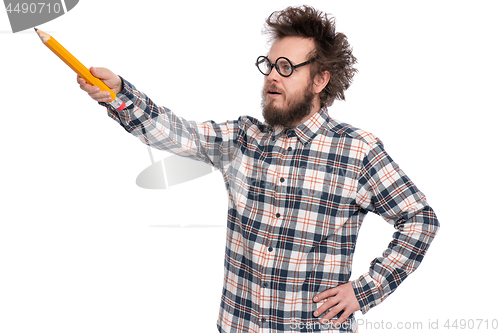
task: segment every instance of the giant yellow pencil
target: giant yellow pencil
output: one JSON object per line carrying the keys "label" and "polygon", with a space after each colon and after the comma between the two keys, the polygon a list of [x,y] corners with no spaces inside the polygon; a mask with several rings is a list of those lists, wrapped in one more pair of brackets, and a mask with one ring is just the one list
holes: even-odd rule
{"label": "giant yellow pencil", "polygon": [[90,71],[77,59],[68,51],[54,38],[48,34],[36,28],[35,30],[42,41],[48,48],[62,60],[71,68],[81,77],[85,79],[87,83],[91,84],[98,87],[103,91],[107,91],[110,92],[112,101],[109,103],[119,111],[121,111],[125,106],[125,104],[115,96],[117,95],[98,78],[92,75]]}

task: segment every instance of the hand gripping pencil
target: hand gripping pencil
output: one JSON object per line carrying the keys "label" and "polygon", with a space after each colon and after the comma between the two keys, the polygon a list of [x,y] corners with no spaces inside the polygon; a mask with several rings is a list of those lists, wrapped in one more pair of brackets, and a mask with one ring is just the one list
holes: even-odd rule
{"label": "hand gripping pencil", "polygon": [[48,34],[36,28],[35,30],[40,38],[44,44],[62,60],[71,68],[81,77],[85,79],[88,83],[98,87],[102,90],[110,92],[112,100],[110,103],[113,107],[119,111],[123,110],[125,107],[125,103],[120,100],[112,90],[108,87],[98,78],[92,75],[89,70],[68,51],[54,38]]}

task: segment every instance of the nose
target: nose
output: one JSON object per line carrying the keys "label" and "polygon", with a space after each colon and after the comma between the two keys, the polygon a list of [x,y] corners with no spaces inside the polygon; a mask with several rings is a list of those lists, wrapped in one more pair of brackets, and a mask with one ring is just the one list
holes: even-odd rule
{"label": "nose", "polygon": [[280,76],[280,75],[277,71],[277,70],[276,66],[273,66],[270,73],[267,77],[268,80],[271,81],[277,81],[277,80]]}

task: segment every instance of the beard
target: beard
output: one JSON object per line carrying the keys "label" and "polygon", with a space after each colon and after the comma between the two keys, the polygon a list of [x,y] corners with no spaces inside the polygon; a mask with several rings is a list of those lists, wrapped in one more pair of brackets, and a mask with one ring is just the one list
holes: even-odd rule
{"label": "beard", "polygon": [[[298,95],[288,101],[284,107],[279,107],[275,105],[276,101],[271,100],[267,104],[265,96],[269,87],[265,86],[262,93],[262,114],[267,124],[271,126],[282,126],[289,129],[294,127],[312,111],[314,95],[311,86],[304,90],[301,95]],[[270,88],[273,88],[272,84]]]}

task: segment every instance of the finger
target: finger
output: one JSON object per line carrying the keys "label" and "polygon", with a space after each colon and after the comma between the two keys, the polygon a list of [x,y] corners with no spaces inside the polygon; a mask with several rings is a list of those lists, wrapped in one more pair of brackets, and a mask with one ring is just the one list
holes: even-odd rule
{"label": "finger", "polygon": [[350,310],[344,309],[344,311],[342,315],[333,323],[334,327],[336,326],[334,325],[340,325],[345,322],[348,318],[354,311]]}
{"label": "finger", "polygon": [[342,310],[344,311],[340,317],[334,322],[333,321],[333,325],[339,325],[346,321],[347,319],[354,311],[350,310],[343,304],[338,304],[340,305],[335,306],[328,311],[328,312],[320,321],[321,323],[325,323],[329,322],[332,318],[339,314]]}
{"label": "finger", "polygon": [[78,75],[77,76],[77,83],[81,85],[81,84],[86,82],[85,80]]}
{"label": "finger", "polygon": [[101,91],[99,87],[95,86],[85,83],[80,83],[80,88],[86,92],[90,95],[91,94],[99,93]]}
{"label": "finger", "polygon": [[91,89],[91,87],[95,87],[92,85],[87,83],[87,81],[83,78],[78,75],[77,76],[77,82],[80,86],[82,89],[86,91]]}
{"label": "finger", "polygon": [[338,289],[334,288],[332,288],[324,291],[317,295],[313,298],[313,301],[316,302],[323,300],[327,298],[335,296],[338,292]]}
{"label": "finger", "polygon": [[339,300],[335,298],[332,298],[330,299],[319,307],[313,314],[316,318],[317,317],[321,315],[329,309],[339,304],[340,300]]}
{"label": "finger", "polygon": [[119,77],[111,71],[109,69],[100,67],[91,67],[90,70],[91,74],[100,79],[107,86],[112,89],[116,86],[118,81],[119,81]]}
{"label": "finger", "polygon": [[108,69],[107,68],[97,67],[91,67],[90,70],[92,75],[96,76],[97,77],[109,88],[114,92],[117,93],[121,91],[123,87],[122,86],[122,81],[120,77]]}
{"label": "finger", "polygon": [[89,95],[91,98],[99,102],[107,102],[111,101],[111,94],[107,91],[98,91],[100,92],[89,94]]}
{"label": "finger", "polygon": [[89,96],[93,99],[97,101],[104,101],[106,102],[110,100],[111,96],[111,94],[107,91],[101,91],[99,87],[93,86],[94,85],[82,84],[84,85],[80,85],[80,87],[83,91],[87,92]]}
{"label": "finger", "polygon": [[101,91],[99,87],[89,84],[84,79],[79,76],[77,76],[77,82],[82,90],[88,93],[89,96],[93,99],[99,102],[107,102],[111,101],[111,95],[109,91]]}
{"label": "finger", "polygon": [[[339,314],[343,309],[344,311],[344,313],[340,316],[342,317],[346,311],[345,306],[344,306],[340,304],[339,305],[332,307],[328,312],[320,321],[324,323],[329,321],[334,317]],[[340,318],[336,321],[336,322],[340,320]],[[345,319],[342,321],[341,321],[342,323]]]}
{"label": "finger", "polygon": [[90,67],[90,71],[92,75],[102,80],[106,80],[110,79],[114,77],[114,73],[112,73],[109,69],[101,67]]}

